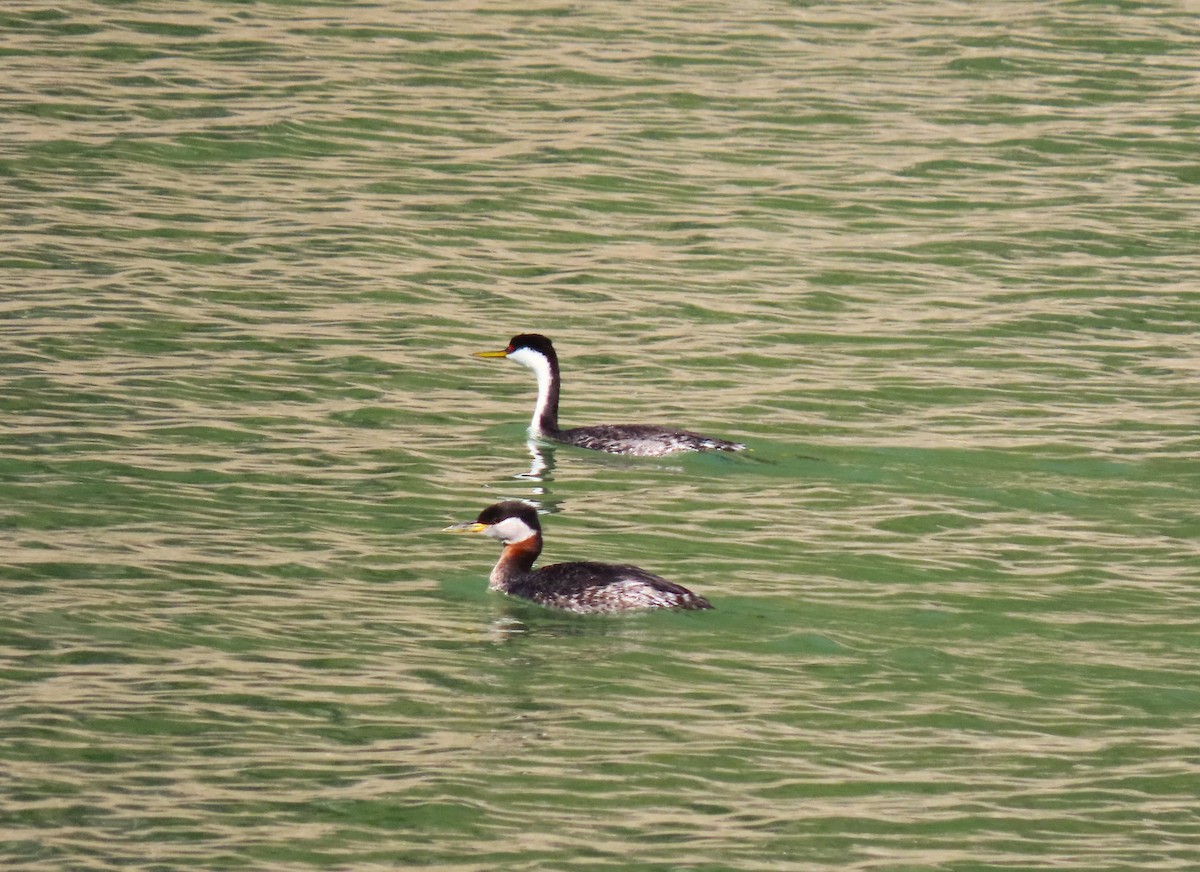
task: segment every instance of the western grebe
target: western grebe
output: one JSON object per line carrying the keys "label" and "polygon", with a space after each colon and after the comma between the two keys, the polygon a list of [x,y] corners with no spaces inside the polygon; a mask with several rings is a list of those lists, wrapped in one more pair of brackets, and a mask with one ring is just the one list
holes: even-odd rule
{"label": "western grebe", "polygon": [[563,430],[558,427],[558,409],[561,381],[557,357],[550,339],[539,334],[520,334],[512,338],[506,349],[499,351],[477,352],[475,356],[487,358],[506,357],[532,370],[537,377],[538,395],[529,430],[531,437],[612,453],[646,457],[658,457],[681,451],[738,451],[747,448],[743,444],[710,437],[692,432],[651,425],[599,425],[579,427]]}
{"label": "western grebe", "polygon": [[542,550],[543,541],[537,511],[530,505],[514,500],[491,505],[480,513],[476,521],[456,524],[444,529],[451,532],[479,533],[501,541],[505,547],[489,578],[489,588],[554,608],[582,614],[661,608],[691,610],[712,609],[711,604],[704,598],[681,586],[634,566],[587,562],[560,563],[533,570],[533,565]]}

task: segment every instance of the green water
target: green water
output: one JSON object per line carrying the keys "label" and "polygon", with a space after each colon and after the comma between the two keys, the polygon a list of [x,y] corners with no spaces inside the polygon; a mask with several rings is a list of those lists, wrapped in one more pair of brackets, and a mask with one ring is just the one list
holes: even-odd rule
{"label": "green water", "polygon": [[[1200,26],[1183,3],[587,4],[17,3],[0,11],[0,200],[5,218],[0,331],[0,862],[18,870],[214,869],[1189,870],[1200,867],[1200,515],[1200,188]],[[708,596],[714,612],[587,619],[559,615],[486,592],[495,545],[438,533],[500,498],[534,499],[545,511],[546,558],[632,561]],[[553,336],[565,365],[564,424],[656,420],[751,443],[752,454],[637,461],[559,448],[534,459],[524,441],[534,382],[519,366],[470,357],[529,329]]]}

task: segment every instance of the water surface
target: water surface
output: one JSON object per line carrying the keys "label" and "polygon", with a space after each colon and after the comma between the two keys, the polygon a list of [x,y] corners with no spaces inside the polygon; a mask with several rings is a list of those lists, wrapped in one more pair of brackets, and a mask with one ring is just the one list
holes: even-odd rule
{"label": "water surface", "polygon": [[[0,681],[0,855],[9,869],[981,869],[1186,870],[1200,863],[1197,653],[1200,259],[1198,27],[1186,7],[1172,4],[524,4],[14,4],[0,13],[5,59],[0,156],[6,224],[0,355]],[[500,498],[535,499],[546,513],[547,558],[633,561],[709,596],[714,612],[581,620],[501,598],[484,590],[495,546],[437,532]],[[469,356],[531,329],[553,336],[565,365],[564,423],[659,420],[751,443],[751,456],[636,461],[555,448],[533,461],[523,435],[535,391],[528,371]]]}

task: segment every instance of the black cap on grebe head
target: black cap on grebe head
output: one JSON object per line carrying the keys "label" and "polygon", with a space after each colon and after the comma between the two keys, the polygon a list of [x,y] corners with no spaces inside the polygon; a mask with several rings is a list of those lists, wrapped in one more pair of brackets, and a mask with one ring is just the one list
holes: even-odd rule
{"label": "black cap on grebe head", "polygon": [[551,340],[542,334],[531,333],[527,334],[518,334],[511,339],[505,352],[509,355],[524,348],[541,354],[552,360],[556,359],[556,354]]}
{"label": "black cap on grebe head", "polygon": [[505,520],[512,518],[518,519],[531,529],[535,531],[540,531],[540,524],[537,511],[534,507],[526,503],[518,501],[504,501],[487,507],[479,515],[476,520],[477,525],[494,526]]}

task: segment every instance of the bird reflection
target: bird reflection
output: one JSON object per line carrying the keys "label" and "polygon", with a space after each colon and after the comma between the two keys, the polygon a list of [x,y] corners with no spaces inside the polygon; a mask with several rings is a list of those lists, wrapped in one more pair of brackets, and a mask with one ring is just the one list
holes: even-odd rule
{"label": "bird reflection", "polygon": [[491,620],[484,626],[484,641],[493,644],[506,644],[529,637],[628,636],[642,631],[616,621],[595,620],[594,616],[582,617],[566,613],[556,613],[537,606],[506,602],[498,604]]}
{"label": "bird reflection", "polygon": [[[547,483],[553,480],[553,473],[555,466],[555,451],[553,447],[543,445],[531,439],[525,443],[531,458],[529,471],[516,474],[515,478]],[[535,488],[536,493],[545,493],[545,488]]]}

